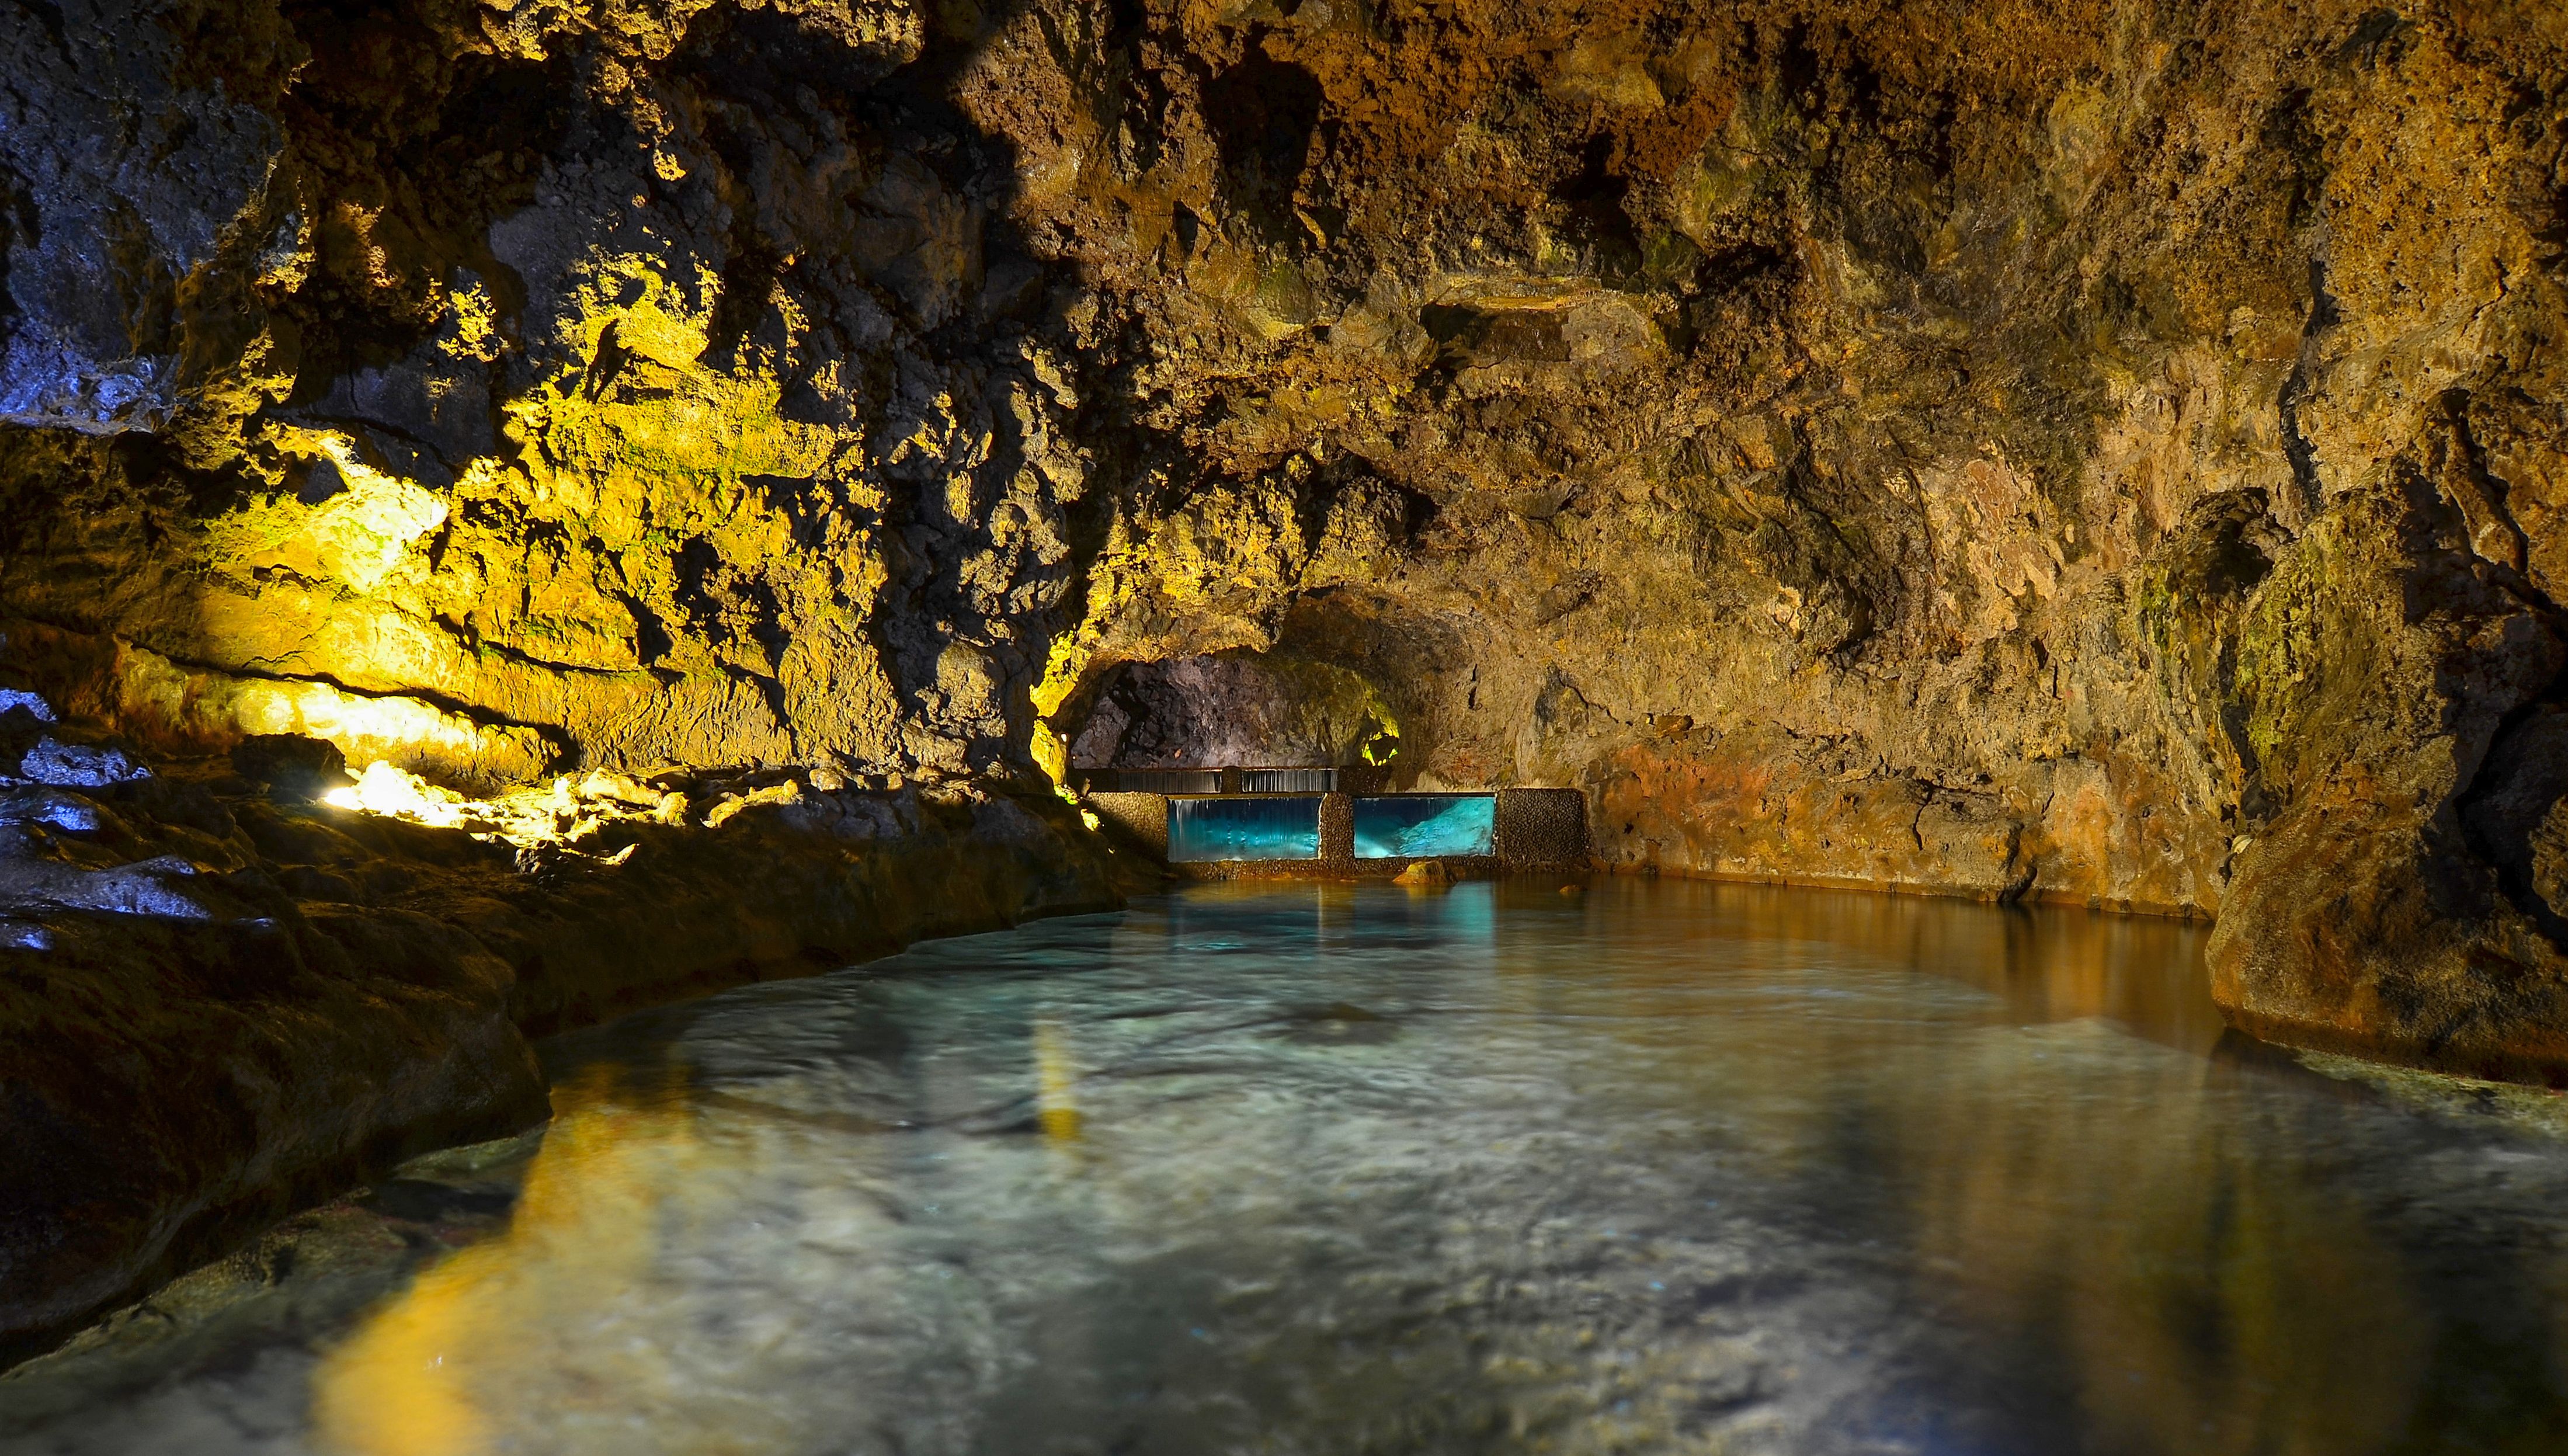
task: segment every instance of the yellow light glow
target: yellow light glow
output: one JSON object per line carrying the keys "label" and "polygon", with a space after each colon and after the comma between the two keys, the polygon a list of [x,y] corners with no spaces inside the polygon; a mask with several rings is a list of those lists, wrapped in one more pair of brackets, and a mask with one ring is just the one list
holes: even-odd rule
{"label": "yellow light glow", "polygon": [[[520,848],[569,845],[588,838],[612,821],[630,819],[657,819],[670,796],[643,788],[617,776],[590,793],[560,777],[546,787],[518,789],[490,800],[475,799],[434,784],[381,759],[370,764],[352,785],[325,793],[322,801],[339,809],[400,819],[433,827],[464,830],[482,840],[505,842]],[[610,776],[591,774],[591,783]]]}
{"label": "yellow light glow", "polygon": [[321,801],[334,808],[466,832],[484,842],[503,842],[518,848],[552,847],[605,864],[622,864],[632,855],[633,843],[608,852],[599,840],[603,830],[616,823],[678,825],[692,822],[717,829],[754,807],[798,804],[804,799],[802,784],[793,780],[752,789],[706,794],[706,810],[699,819],[687,794],[659,788],[612,770],[593,770],[578,780],[559,776],[543,786],[518,788],[490,799],[476,799],[435,784],[380,758],[368,765],[352,784],[323,794]]}
{"label": "yellow light glow", "polygon": [[1039,719],[1032,728],[1030,753],[1039,769],[1056,785],[1063,785],[1068,778],[1069,760],[1068,746],[1048,723]]}
{"label": "yellow light glow", "polygon": [[394,575],[412,548],[446,521],[449,509],[441,496],[406,479],[374,469],[358,457],[352,441],[342,434],[330,433],[317,437],[320,451],[331,461],[348,488],[310,510],[299,545],[311,551],[323,569],[363,594],[377,591]]}
{"label": "yellow light glow", "polygon": [[449,828],[463,827],[468,823],[470,802],[462,795],[440,787],[379,759],[368,766],[352,785],[330,791],[323,800],[334,807]]}
{"label": "yellow light glow", "polygon": [[1362,751],[1366,762],[1375,766],[1388,765],[1399,751],[1399,728],[1386,715],[1377,715],[1382,727],[1378,732],[1364,743]]}
{"label": "yellow light glow", "polygon": [[1071,1096],[1079,1076],[1059,1024],[1050,1020],[1041,1020],[1034,1026],[1034,1046],[1038,1076],[1038,1123],[1047,1137],[1059,1140],[1076,1140],[1082,1133],[1083,1119]]}

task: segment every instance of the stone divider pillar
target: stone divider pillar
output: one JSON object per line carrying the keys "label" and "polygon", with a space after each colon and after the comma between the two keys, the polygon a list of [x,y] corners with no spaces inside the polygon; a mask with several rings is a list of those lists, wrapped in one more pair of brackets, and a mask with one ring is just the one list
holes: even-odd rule
{"label": "stone divider pillar", "polygon": [[1334,872],[1353,874],[1356,868],[1353,823],[1353,795],[1343,792],[1330,792],[1321,797],[1319,816],[1320,862]]}
{"label": "stone divider pillar", "polygon": [[1497,791],[1494,809],[1494,851],[1509,868],[1581,866],[1590,858],[1586,795],[1582,790],[1558,788],[1503,788]]}

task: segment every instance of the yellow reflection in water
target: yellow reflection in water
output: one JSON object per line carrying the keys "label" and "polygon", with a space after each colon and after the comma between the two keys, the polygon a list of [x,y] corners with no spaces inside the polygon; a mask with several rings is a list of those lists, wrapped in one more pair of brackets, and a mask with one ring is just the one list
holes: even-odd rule
{"label": "yellow reflection in water", "polygon": [[[2376,1449],[2417,1401],[2429,1322],[2400,1279],[2403,1262],[2341,1194],[2295,1157],[2275,1155],[2324,1137],[2300,1102],[2239,1088],[2244,1071],[2213,1053],[2222,1025],[2200,979],[2165,975],[2166,966],[2198,958],[2204,930],[2177,922],[2054,910],[2012,913],[1906,897],[1605,882],[1589,898],[1614,931],[1643,919],[1636,948],[1701,939],[1702,955],[1599,955],[1579,1010],[1617,1009],[1620,1036],[1671,1056],[1705,1108],[1748,1108],[1756,1167],[1769,1177],[1841,1162],[1851,1113],[1860,1108],[1865,1153],[1900,1193],[1893,1206],[1844,1213],[1904,1248],[1967,1326],[2011,1336],[2012,1378],[2138,1450],[2309,1456]],[[1772,1018],[1772,1035],[1649,1013],[1745,953],[1775,963],[1925,972],[1996,996],[1978,1035],[1936,1034],[1905,1043],[1868,1019],[1813,1016],[1796,1003],[1732,1015]],[[1531,994],[1556,997],[1559,983],[1538,958],[1513,963]],[[2131,1046],[2132,1032],[2195,1054],[2173,1057]],[[1509,897],[1525,909],[1543,904],[1530,888]],[[2251,1140],[2255,1118],[2286,1122]]]}
{"label": "yellow reflection in water", "polygon": [[[605,1062],[555,1086],[552,1119],[505,1231],[432,1266],[330,1353],[314,1376],[312,1414],[317,1449],[335,1456],[481,1456],[540,1438],[543,1450],[616,1456],[651,1450],[714,1456],[802,1449],[815,1413],[775,1390],[756,1390],[758,1369],[787,1383],[809,1375],[800,1362],[831,1353],[793,1346],[802,1329],[729,1279],[728,1258],[774,1270],[820,1249],[802,1265],[845,1276],[844,1251],[885,1243],[885,1212],[834,1172],[796,1190],[776,1170],[827,1168],[848,1137],[884,1130],[864,1117],[692,1086],[678,1064],[649,1072]],[[1086,1120],[1072,1098],[1082,1072],[1064,1024],[1044,1018],[1031,1028],[1038,1128],[1067,1153],[1077,1146]],[[847,1298],[869,1298],[858,1280]]]}
{"label": "yellow reflection in water", "polygon": [[1082,1115],[1072,1097],[1078,1074],[1059,1021],[1047,1019],[1034,1025],[1034,1048],[1038,1077],[1038,1123],[1047,1136],[1057,1140],[1076,1140],[1082,1132]]}
{"label": "yellow reflection in water", "polygon": [[[563,1317],[565,1293],[608,1294],[643,1277],[653,1260],[671,1191],[704,1185],[710,1175],[692,1115],[681,1102],[603,1068],[554,1090],[555,1117],[504,1234],[458,1253],[430,1270],[332,1353],[314,1379],[314,1422],[321,1449],[356,1456],[473,1456],[492,1448],[492,1424],[475,1397],[492,1362],[553,1359],[543,1337],[576,1338]],[[656,1341],[623,1340],[584,1347],[555,1397],[611,1415],[628,1405],[635,1391],[667,1387],[669,1349]]]}

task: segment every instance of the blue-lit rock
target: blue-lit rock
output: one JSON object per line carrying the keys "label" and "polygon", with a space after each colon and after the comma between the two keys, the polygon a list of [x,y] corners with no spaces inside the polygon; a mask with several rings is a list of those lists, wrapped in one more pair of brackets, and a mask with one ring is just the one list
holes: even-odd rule
{"label": "blue-lit rock", "polygon": [[[149,0],[67,0],[0,11],[0,55],[8,56],[9,84],[0,88],[0,180],[13,221],[0,225],[7,308],[0,308],[0,422],[101,432],[161,429],[258,365],[266,313],[252,286],[299,252],[299,221],[271,189],[286,141],[272,107],[301,51],[270,6],[209,15],[197,6]],[[235,70],[205,66],[206,31],[223,32],[249,63]]]}
{"label": "blue-lit rock", "polygon": [[1434,856],[1485,856],[1494,852],[1495,798],[1489,795],[1419,795],[1359,796],[1354,800],[1354,853],[1358,859],[1407,858]]}

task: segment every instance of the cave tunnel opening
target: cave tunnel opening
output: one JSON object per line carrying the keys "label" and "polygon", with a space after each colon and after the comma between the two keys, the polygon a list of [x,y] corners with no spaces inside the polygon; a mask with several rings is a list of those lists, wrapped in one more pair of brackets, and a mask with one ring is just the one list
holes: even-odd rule
{"label": "cave tunnel opening", "polygon": [[1399,725],[1374,684],[1344,667],[1286,654],[1234,651],[1167,660],[1124,663],[1106,670],[1067,733],[1071,771],[1087,780],[1215,772],[1227,768],[1264,770],[1277,779],[1270,787],[1286,792],[1327,786],[1290,777],[1295,772],[1387,766],[1398,746]]}

